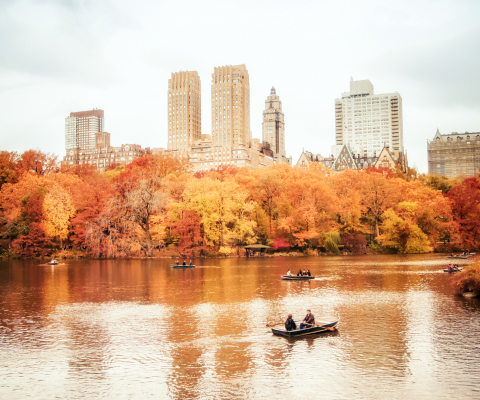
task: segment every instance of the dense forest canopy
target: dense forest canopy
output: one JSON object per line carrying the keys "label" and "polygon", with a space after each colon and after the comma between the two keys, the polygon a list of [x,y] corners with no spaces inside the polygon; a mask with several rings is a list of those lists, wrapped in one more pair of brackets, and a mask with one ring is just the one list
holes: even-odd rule
{"label": "dense forest canopy", "polygon": [[313,163],[306,170],[279,164],[256,170],[228,166],[201,173],[193,173],[189,164],[183,159],[160,155],[151,155],[139,158],[129,164],[114,166],[102,173],[90,165],[68,166],[59,163],[55,156],[32,150],[19,155],[13,152],[0,151],[0,252],[5,256],[31,257],[49,255],[60,249],[69,249],[85,252],[94,257],[116,257],[180,255],[186,257],[237,254],[242,246],[257,243],[266,244],[279,251],[295,250],[305,252],[316,250],[338,253],[339,247],[354,253],[360,253],[366,250],[411,253],[478,249],[480,242],[480,182],[478,178],[454,179],[419,174],[411,168],[406,174],[400,170],[374,169],[333,172],[321,164]]}

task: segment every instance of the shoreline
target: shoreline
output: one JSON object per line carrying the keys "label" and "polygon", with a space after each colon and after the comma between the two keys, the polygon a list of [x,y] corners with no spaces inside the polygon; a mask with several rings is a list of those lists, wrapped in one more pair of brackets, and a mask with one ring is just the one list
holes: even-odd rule
{"label": "shoreline", "polygon": [[[126,260],[151,259],[184,259],[184,257],[178,255],[152,256],[110,257],[111,258],[103,257],[97,258],[84,253],[78,254],[80,252],[76,251],[72,254],[53,254],[50,256],[26,257],[6,256],[0,255],[0,260],[49,260],[53,259],[60,260]],[[261,256],[231,255],[226,256],[222,255],[188,257],[185,258],[201,259],[220,259],[235,258],[256,259],[282,257],[292,258],[309,257],[333,257],[356,256],[381,255],[403,255],[399,253],[395,253],[373,252],[359,254],[355,254],[350,252],[342,252],[338,254],[328,253],[307,254],[298,252],[265,254]],[[433,252],[419,253],[410,253],[413,254],[448,254],[450,253],[439,252],[431,251]]]}

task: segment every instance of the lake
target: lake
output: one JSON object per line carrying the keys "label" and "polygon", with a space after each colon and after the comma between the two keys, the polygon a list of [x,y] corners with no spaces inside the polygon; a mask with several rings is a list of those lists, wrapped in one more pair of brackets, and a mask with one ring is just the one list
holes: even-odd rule
{"label": "lake", "polygon": [[[67,260],[54,268],[35,260],[0,261],[0,398],[5,399],[256,399],[475,399],[480,398],[480,301],[455,295],[451,283],[452,276],[442,271],[448,263],[446,255],[428,254],[424,255],[400,255],[205,259],[197,260],[195,269],[171,269],[171,260]],[[273,336],[267,322],[283,322],[290,312],[296,320],[302,320],[309,307],[316,318],[341,317],[337,331],[296,339]],[[299,268],[308,268],[317,279],[310,281],[281,281],[280,276],[290,268],[295,275]],[[455,260],[461,265],[470,264],[470,260]]]}

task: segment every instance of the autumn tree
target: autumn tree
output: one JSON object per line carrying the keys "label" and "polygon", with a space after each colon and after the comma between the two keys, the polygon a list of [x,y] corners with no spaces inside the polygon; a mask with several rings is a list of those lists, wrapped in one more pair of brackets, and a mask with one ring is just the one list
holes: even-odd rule
{"label": "autumn tree", "polygon": [[16,183],[18,180],[16,164],[18,156],[15,152],[0,151],[0,190],[4,183]]}
{"label": "autumn tree", "polygon": [[427,236],[419,227],[415,220],[415,214],[419,204],[415,202],[401,202],[393,209],[391,208],[384,212],[382,227],[383,234],[378,237],[384,247],[392,248],[401,253],[424,253],[432,250]]}
{"label": "autumn tree", "polygon": [[67,239],[69,234],[70,220],[75,214],[75,209],[70,195],[62,188],[58,185],[54,185],[46,195],[43,204],[44,213],[45,217],[44,222],[45,232],[51,239],[60,239],[60,245],[63,246],[63,240]]}
{"label": "autumn tree", "polygon": [[451,188],[447,195],[451,202],[454,219],[458,223],[462,246],[469,250],[478,248],[480,244],[480,182],[478,178],[467,178],[462,183]]}
{"label": "autumn tree", "polygon": [[172,231],[173,235],[179,236],[178,252],[184,257],[188,257],[192,258],[201,254],[208,249],[205,245],[205,241],[202,236],[201,218],[195,211],[187,210],[183,210],[181,218],[177,222],[173,224],[173,229]]}
{"label": "autumn tree", "polygon": [[187,184],[183,196],[183,202],[172,205],[172,220],[178,220],[182,210],[193,210],[201,217],[206,245],[210,247],[237,244],[242,242],[248,244],[255,241],[254,232],[255,222],[250,218],[254,209],[254,204],[248,200],[248,193],[244,190],[232,179],[222,181],[210,178],[193,179]]}
{"label": "autumn tree", "polygon": [[36,150],[28,150],[21,154],[17,162],[17,171],[19,175],[25,172],[32,173],[38,175],[47,175],[51,173],[57,172],[59,170],[58,157],[50,153],[44,153],[40,151]]}
{"label": "autumn tree", "polygon": [[22,199],[22,211],[16,222],[18,237],[12,243],[12,248],[17,249],[23,257],[30,257],[46,255],[50,250],[47,248],[53,245],[53,244],[46,234],[43,222],[44,216],[43,204],[46,191],[42,188],[36,188],[32,193]]}

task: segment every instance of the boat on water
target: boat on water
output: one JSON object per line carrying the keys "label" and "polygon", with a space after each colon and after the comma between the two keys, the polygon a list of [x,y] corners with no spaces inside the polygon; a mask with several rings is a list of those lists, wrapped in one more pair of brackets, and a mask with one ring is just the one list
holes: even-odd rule
{"label": "boat on water", "polygon": [[308,280],[315,279],[315,276],[308,276],[304,275],[300,276],[294,275],[281,275],[281,278],[284,280]]}
{"label": "boat on water", "polygon": [[57,260],[52,260],[47,263],[49,265],[57,265],[59,264]]}
{"label": "boat on water", "polygon": [[462,255],[460,256],[449,256],[446,258],[455,259],[466,259],[470,256],[466,255]]}
{"label": "boat on water", "polygon": [[174,264],[172,265],[171,266],[171,267],[176,268],[195,268],[195,265],[178,265]]}
{"label": "boat on water", "polygon": [[284,328],[279,329],[277,328],[271,328],[274,335],[282,336],[287,337],[293,337],[302,336],[333,331],[335,330],[338,323],[340,319],[329,322],[321,321],[314,326],[302,329],[297,329],[288,331]]}
{"label": "boat on water", "polygon": [[442,271],[449,273],[451,273],[463,271],[463,268],[456,268],[454,269],[445,269]]}

